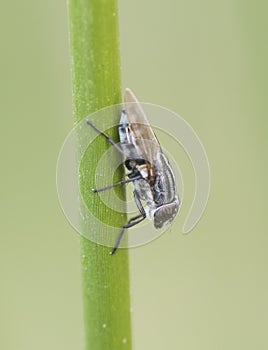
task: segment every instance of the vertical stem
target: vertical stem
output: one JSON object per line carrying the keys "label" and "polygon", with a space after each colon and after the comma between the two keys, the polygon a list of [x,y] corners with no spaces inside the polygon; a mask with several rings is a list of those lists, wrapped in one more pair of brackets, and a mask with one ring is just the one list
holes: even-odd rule
{"label": "vertical stem", "polygon": [[[72,61],[73,89],[74,119],[76,123],[92,113],[106,106],[121,102],[120,62],[117,0],[69,0],[70,38]],[[86,350],[110,350],[131,349],[130,311],[128,259],[128,253],[126,249],[121,249],[113,256],[109,256],[110,248],[101,246],[81,237],[81,252],[85,326]],[[106,209],[105,215],[112,216],[116,226],[124,225],[125,221],[124,217]],[[96,153],[103,152],[109,145],[98,138],[94,145]],[[86,162],[81,165],[80,170],[85,174],[91,165]],[[83,196],[88,190],[82,180],[80,190]],[[95,172],[88,172],[93,184]],[[116,140],[118,136],[116,130],[110,135]],[[101,235],[104,229],[101,224],[98,230]],[[105,168],[103,172],[105,177]]]}

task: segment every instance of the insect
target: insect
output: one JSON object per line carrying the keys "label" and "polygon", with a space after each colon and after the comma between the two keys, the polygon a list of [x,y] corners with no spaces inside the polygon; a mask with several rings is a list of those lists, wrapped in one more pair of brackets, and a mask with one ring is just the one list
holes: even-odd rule
{"label": "insect", "polygon": [[126,89],[124,96],[124,108],[122,112],[118,129],[120,144],[116,144],[108,135],[99,129],[88,120],[85,122],[89,125],[97,132],[106,138],[106,140],[116,148],[124,157],[125,166],[129,172],[126,179],[114,184],[98,189],[91,190],[95,193],[110,189],[116,186],[132,182],[134,186],[133,196],[140,214],[133,217],[122,227],[114,246],[110,254],[113,255],[119,246],[125,230],[138,224],[146,218],[152,221],[153,225],[157,229],[161,228],[164,224],[170,224],[174,219],[178,211],[180,203],[179,199],[176,193],[175,177],[171,167],[166,157],[162,151],[160,145],[138,100],[130,89]]}

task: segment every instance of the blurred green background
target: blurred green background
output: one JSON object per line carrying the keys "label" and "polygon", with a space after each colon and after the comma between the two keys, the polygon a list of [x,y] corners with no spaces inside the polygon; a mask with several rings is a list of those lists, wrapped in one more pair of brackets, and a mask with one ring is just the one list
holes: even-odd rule
{"label": "blurred green background", "polygon": [[[165,2],[120,0],[120,28],[123,87],[131,87],[141,101],[159,104],[175,111],[191,124],[201,139],[207,151],[212,173],[211,195],[205,214],[196,229],[188,237],[179,234],[193,195],[194,176],[189,162],[181,165],[186,184],[185,204],[176,228],[151,244],[130,251],[130,262],[134,349],[235,350],[267,349],[268,345],[267,332],[268,310],[267,239],[267,130],[268,55],[267,40],[267,1],[184,1],[170,0]],[[0,19],[1,53],[1,208],[0,267],[1,274],[0,301],[0,349],[6,350],[83,349],[83,332],[79,256],[79,238],[63,216],[57,198],[55,183],[55,166],[61,145],[72,124],[70,64],[68,42],[68,19],[66,1],[27,1],[2,3]]]}

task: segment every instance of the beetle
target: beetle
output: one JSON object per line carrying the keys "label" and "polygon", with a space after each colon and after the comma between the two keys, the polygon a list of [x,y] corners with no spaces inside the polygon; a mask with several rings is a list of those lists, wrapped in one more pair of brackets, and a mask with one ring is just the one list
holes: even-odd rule
{"label": "beetle", "polygon": [[126,89],[124,96],[124,108],[122,112],[118,129],[120,143],[119,145],[114,141],[104,132],[92,124],[91,120],[85,120],[87,124],[100,134],[122,154],[124,158],[124,163],[129,172],[126,179],[114,184],[98,189],[93,189],[92,192],[97,193],[121,185],[132,182],[134,186],[133,196],[140,214],[133,217],[122,227],[114,246],[110,254],[113,255],[119,246],[125,230],[138,224],[147,218],[151,221],[156,229],[160,229],[165,224],[170,224],[174,219],[178,212],[180,201],[176,191],[175,176],[166,156],[165,156],[148,120],[140,104],[134,94],[130,89]]}

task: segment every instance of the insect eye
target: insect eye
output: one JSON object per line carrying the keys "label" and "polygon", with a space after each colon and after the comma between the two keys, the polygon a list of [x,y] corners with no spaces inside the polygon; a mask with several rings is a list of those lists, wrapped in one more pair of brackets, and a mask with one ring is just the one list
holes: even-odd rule
{"label": "insect eye", "polygon": [[165,205],[161,206],[155,211],[154,216],[154,225],[156,228],[160,228],[162,227],[164,223],[171,223],[174,219],[178,211],[178,204],[179,206],[178,200],[175,200],[175,201]]}

